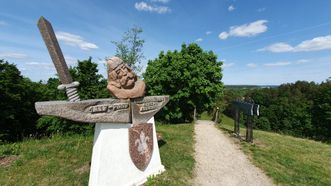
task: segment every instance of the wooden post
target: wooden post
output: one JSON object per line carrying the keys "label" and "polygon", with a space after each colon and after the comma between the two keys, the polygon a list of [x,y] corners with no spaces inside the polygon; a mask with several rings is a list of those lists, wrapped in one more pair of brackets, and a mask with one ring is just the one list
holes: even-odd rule
{"label": "wooden post", "polygon": [[219,107],[217,107],[216,110],[215,121],[213,122],[217,123],[218,121],[218,117]]}
{"label": "wooden post", "polygon": [[196,107],[194,107],[194,111],[193,116],[194,121],[197,120],[196,115]]}
{"label": "wooden post", "polygon": [[235,109],[235,113],[234,126],[234,132],[236,136],[240,136],[240,114],[239,109]]}
{"label": "wooden post", "polygon": [[248,115],[247,117],[246,126],[246,141],[252,143],[253,143],[253,131],[252,120],[252,116]]}

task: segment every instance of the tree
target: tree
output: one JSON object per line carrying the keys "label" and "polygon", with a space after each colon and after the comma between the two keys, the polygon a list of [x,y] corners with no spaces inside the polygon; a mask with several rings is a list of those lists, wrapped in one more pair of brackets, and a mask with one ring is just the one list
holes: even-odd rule
{"label": "tree", "polygon": [[198,113],[212,108],[215,102],[222,94],[223,88],[221,68],[222,62],[217,61],[217,56],[211,51],[207,52],[202,50],[197,44],[191,44],[187,45],[183,44],[180,51],[168,51],[166,54],[162,51],[157,59],[151,60],[148,63],[146,71],[143,75],[147,88],[147,95],[170,95],[170,102],[158,113],[159,119],[164,122],[170,122],[175,123],[192,121],[194,108],[196,108]]}
{"label": "tree", "polygon": [[78,88],[78,91],[81,99],[92,99],[109,97],[110,95],[107,90],[107,80],[103,78],[102,74],[98,74],[97,64],[93,62],[91,56],[88,60],[78,61],[78,63],[76,67],[70,68],[70,72],[74,80],[79,82],[80,84]]}
{"label": "tree", "polygon": [[314,137],[324,140],[331,140],[331,78],[325,81],[327,82],[322,82],[320,86],[319,85],[319,90],[314,99],[314,103],[312,111],[312,118],[314,125]]}
{"label": "tree", "polygon": [[139,73],[141,70],[141,61],[144,57],[143,52],[142,54],[142,49],[144,42],[143,38],[142,40],[139,35],[143,32],[142,28],[136,26],[124,33],[124,34],[121,40],[122,41],[112,41],[112,42],[116,47],[116,52],[115,56],[116,56],[120,58],[133,69],[134,72]]}
{"label": "tree", "polygon": [[35,121],[37,120],[38,116],[34,108],[34,102],[42,98],[42,94],[39,83],[35,83],[26,78],[23,78],[16,66],[7,62],[0,60],[0,106],[1,110],[0,115],[0,141],[16,141],[21,140],[25,137],[36,133]]}

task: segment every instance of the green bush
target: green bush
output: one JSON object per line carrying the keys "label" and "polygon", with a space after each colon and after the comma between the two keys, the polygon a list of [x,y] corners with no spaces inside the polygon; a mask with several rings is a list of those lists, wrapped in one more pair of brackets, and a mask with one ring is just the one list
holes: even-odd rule
{"label": "green bush", "polygon": [[270,123],[268,119],[269,118],[263,117],[261,117],[255,120],[256,122],[254,123],[255,127],[255,128],[269,131],[271,128]]}

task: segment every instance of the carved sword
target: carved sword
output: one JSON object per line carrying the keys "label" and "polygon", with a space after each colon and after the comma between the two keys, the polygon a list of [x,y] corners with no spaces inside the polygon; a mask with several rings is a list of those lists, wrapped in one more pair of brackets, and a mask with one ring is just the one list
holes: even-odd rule
{"label": "carved sword", "polygon": [[49,53],[54,64],[60,80],[62,84],[58,86],[58,89],[63,90],[65,89],[67,95],[70,102],[73,102],[80,101],[80,99],[77,90],[78,85],[79,87],[79,82],[75,81],[74,83],[73,81],[64,58],[63,54],[59,45],[53,29],[52,26],[49,21],[47,21],[44,17],[40,17],[39,21],[38,22],[38,27],[49,52]]}

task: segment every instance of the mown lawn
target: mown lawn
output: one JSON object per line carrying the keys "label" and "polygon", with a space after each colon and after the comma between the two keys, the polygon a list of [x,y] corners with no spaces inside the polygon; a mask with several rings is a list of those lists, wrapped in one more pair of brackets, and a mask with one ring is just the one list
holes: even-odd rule
{"label": "mown lawn", "polygon": [[[93,141],[93,135],[77,135],[65,136],[57,135],[51,138],[47,138],[38,140],[34,139],[27,140],[23,142],[10,144],[0,145],[0,185],[57,185],[61,186],[70,185],[87,185],[89,176],[90,163]],[[160,148],[162,162],[166,168],[166,172],[148,181],[147,185],[186,185],[192,178],[194,164],[193,151],[193,124],[180,124],[178,125],[161,125],[157,126],[157,130],[162,134],[164,140]]]}
{"label": "mown lawn", "polygon": [[162,162],[165,167],[166,171],[160,175],[154,178],[149,180],[146,185],[190,185],[193,177],[193,172],[195,160],[194,159],[194,137],[193,139],[194,132],[194,128],[193,124],[179,124],[175,125],[157,125],[157,131],[162,134],[165,144],[161,145],[160,150],[160,154]]}
{"label": "mown lawn", "polygon": [[93,139],[93,136],[74,135],[72,136],[55,136],[51,138],[38,140],[29,140],[19,143],[9,144],[0,146],[0,156],[7,158],[12,156],[12,163],[8,162],[4,165],[0,166],[0,185],[79,185],[87,185],[89,173],[89,166],[91,155]]}
{"label": "mown lawn", "polygon": [[[249,144],[242,141],[240,143],[245,153],[248,154],[254,164],[264,170],[269,177],[273,178],[274,182],[282,185],[305,185],[309,186],[316,185],[331,185],[331,145],[311,140],[298,138],[264,131],[254,130],[254,144]],[[220,128],[229,132],[229,135],[233,130],[233,120],[223,115]],[[245,135],[245,129],[241,127],[241,135]]]}

